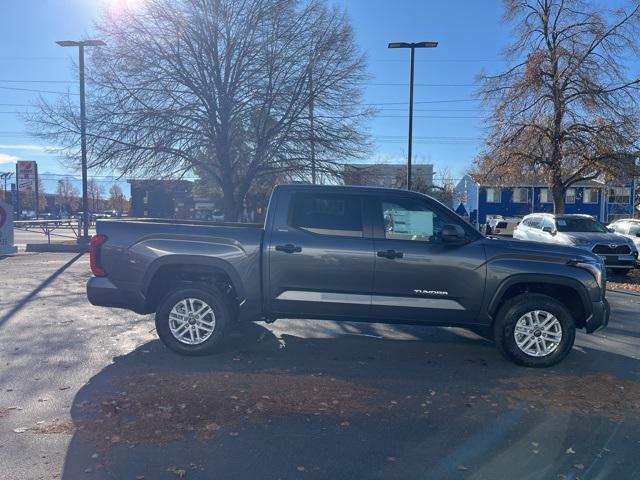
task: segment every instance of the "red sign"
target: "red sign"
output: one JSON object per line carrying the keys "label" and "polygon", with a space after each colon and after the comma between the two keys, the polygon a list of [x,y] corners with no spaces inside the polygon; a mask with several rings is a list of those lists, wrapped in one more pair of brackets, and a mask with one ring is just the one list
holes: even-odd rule
{"label": "red sign", "polygon": [[29,179],[36,180],[36,161],[17,161],[17,180],[25,180]]}

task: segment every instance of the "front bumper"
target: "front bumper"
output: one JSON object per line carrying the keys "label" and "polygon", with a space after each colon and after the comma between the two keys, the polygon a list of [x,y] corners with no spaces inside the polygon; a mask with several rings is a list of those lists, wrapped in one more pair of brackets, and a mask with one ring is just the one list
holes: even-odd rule
{"label": "front bumper", "polygon": [[586,319],[585,324],[586,332],[591,333],[603,329],[608,325],[610,316],[610,307],[607,300],[603,299],[602,301],[592,302],[592,314]]}
{"label": "front bumper", "polygon": [[145,300],[135,287],[127,288],[120,288],[115,285],[106,277],[94,277],[90,278],[87,284],[87,296],[90,303],[94,305],[99,306],[128,309],[140,314],[148,313],[145,309]]}
{"label": "front bumper", "polygon": [[603,260],[603,261],[607,269],[630,269],[636,268],[638,260],[635,256],[631,254],[627,255],[599,255]]}

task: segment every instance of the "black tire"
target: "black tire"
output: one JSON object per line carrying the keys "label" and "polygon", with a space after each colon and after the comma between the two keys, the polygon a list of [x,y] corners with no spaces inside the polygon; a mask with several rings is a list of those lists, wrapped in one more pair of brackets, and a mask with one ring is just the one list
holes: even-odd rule
{"label": "black tire", "polygon": [[[504,356],[518,365],[540,368],[549,367],[557,364],[567,356],[573,347],[575,336],[575,322],[569,310],[558,300],[543,294],[523,294],[510,299],[501,307],[495,320],[493,330],[495,343]],[[518,347],[514,334],[516,323],[524,315],[535,310],[546,311],[556,317],[560,324],[562,336],[560,342],[552,352],[544,356],[534,356],[526,353]]]}
{"label": "black tire", "polygon": [[[200,286],[178,286],[169,292],[161,301],[156,312],[155,321],[157,333],[162,342],[173,351],[182,355],[195,356],[207,355],[212,353],[218,348],[230,326],[233,318],[232,309],[228,298],[213,286],[204,285]],[[177,339],[171,331],[169,315],[174,307],[183,300],[188,298],[196,299],[209,305],[215,316],[215,325],[213,331],[208,338],[201,343],[195,344],[186,344]]]}

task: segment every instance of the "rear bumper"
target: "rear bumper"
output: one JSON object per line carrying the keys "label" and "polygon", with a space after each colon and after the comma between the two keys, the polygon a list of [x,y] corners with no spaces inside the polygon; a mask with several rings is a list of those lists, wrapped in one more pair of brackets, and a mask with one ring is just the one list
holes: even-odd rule
{"label": "rear bumper", "polygon": [[602,301],[592,302],[592,314],[586,319],[585,324],[586,332],[589,334],[604,328],[608,325],[610,316],[610,307],[607,300],[603,299]]}
{"label": "rear bumper", "polygon": [[140,314],[149,313],[145,311],[145,299],[141,294],[136,293],[136,289],[121,289],[116,286],[106,277],[91,277],[87,284],[87,296],[90,303],[96,306],[99,306],[128,309]]}

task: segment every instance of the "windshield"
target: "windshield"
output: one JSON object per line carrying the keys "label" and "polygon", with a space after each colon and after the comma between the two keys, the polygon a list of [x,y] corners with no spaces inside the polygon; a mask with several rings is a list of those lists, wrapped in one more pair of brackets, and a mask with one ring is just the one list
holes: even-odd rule
{"label": "windshield", "polygon": [[606,233],[609,232],[604,225],[588,217],[558,217],[556,220],[557,230],[561,232],[583,232]]}
{"label": "windshield", "polygon": [[640,233],[640,223],[632,223],[629,229],[629,235],[638,236]]}

